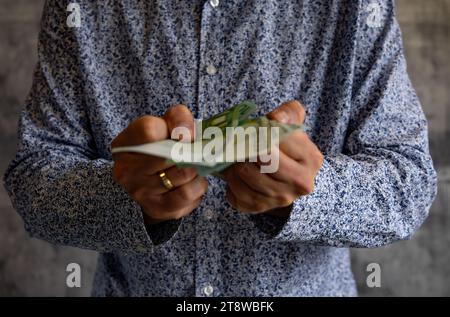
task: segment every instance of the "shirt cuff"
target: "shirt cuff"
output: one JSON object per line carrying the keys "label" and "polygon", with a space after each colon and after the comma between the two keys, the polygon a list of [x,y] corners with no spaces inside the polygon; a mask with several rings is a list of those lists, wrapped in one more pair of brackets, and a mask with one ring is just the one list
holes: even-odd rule
{"label": "shirt cuff", "polygon": [[267,237],[264,238],[268,239],[272,238],[278,235],[283,228],[286,224],[287,218],[275,216],[263,213],[262,214],[250,215],[249,218],[260,232]]}
{"label": "shirt cuff", "polygon": [[316,176],[314,183],[315,183],[313,192],[294,201],[291,212],[287,218],[281,218],[264,214],[249,217],[260,232],[263,240],[272,241],[283,241],[287,242],[300,241],[309,242],[316,241],[320,241],[323,236],[324,230],[329,230],[324,226],[327,223],[326,218],[329,211],[334,209],[336,202],[335,191],[332,178],[331,167],[325,159],[321,168]]}
{"label": "shirt cuff", "polygon": [[[111,173],[110,171],[108,175],[115,191],[114,197],[118,206],[127,206],[127,208],[119,208],[120,212],[116,215],[117,219],[116,228],[121,228],[119,219],[126,220],[121,224],[128,228],[124,230],[117,230],[118,232],[124,231],[123,238],[124,241],[128,241],[129,247],[132,251],[139,253],[149,253],[153,252],[155,248],[161,247],[172,238],[173,238],[178,231],[181,221],[169,221],[166,223],[151,225],[146,224],[141,206],[135,201],[118,185],[112,180]],[[109,169],[112,170],[112,163],[110,163]],[[127,239],[125,232],[128,232],[129,236]],[[125,212],[128,214],[123,214]]]}

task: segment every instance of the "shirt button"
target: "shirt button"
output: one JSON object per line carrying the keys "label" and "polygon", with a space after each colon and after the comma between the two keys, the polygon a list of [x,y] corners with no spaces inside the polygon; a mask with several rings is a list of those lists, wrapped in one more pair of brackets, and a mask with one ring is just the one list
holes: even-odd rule
{"label": "shirt button", "polygon": [[216,67],[212,65],[208,65],[206,70],[209,75],[214,75],[218,72],[217,71]]}
{"label": "shirt button", "polygon": [[210,0],[209,2],[212,7],[217,7],[219,4],[219,0]]}
{"label": "shirt button", "polygon": [[204,217],[208,220],[209,220],[213,219],[214,215],[214,211],[212,209],[208,208],[204,211]]}
{"label": "shirt button", "polygon": [[207,296],[211,296],[213,294],[214,290],[214,288],[210,285],[206,285],[203,289],[203,293]]}

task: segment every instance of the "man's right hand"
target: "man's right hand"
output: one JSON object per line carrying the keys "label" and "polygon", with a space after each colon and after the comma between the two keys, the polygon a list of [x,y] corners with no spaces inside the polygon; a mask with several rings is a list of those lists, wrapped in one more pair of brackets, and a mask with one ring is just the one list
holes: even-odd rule
{"label": "man's right hand", "polygon": [[[206,192],[208,184],[204,178],[198,176],[193,168],[178,168],[167,163],[165,159],[141,154],[129,153],[118,153],[113,156],[114,161],[113,176],[114,181],[121,185],[136,202],[142,207],[146,222],[152,224],[168,220],[179,219],[189,214],[200,204],[202,196]],[[191,112],[183,105],[177,105],[170,108],[165,114],[163,118],[150,116],[144,116],[134,121],[112,141],[111,148],[143,144],[169,138],[172,130],[177,127],[184,127],[189,129],[192,137],[194,133],[194,122]],[[159,175],[163,170],[173,186],[173,190],[168,190],[164,185]]]}

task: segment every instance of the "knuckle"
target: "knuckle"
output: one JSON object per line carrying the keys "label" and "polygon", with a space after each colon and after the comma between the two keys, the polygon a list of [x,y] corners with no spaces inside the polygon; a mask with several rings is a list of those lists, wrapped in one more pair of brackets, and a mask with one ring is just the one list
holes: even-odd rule
{"label": "knuckle", "polygon": [[135,120],[131,125],[140,128],[138,127],[143,127],[151,125],[155,124],[154,123],[155,117],[150,115],[144,115]]}
{"label": "knuckle", "polygon": [[140,187],[136,187],[138,188],[131,189],[129,193],[132,198],[137,201],[140,202],[144,201],[148,195],[146,188]]}
{"label": "knuckle", "polygon": [[181,104],[177,104],[170,106],[168,110],[167,109],[166,114],[171,114],[176,113],[182,111],[188,111],[188,109],[185,105]]}
{"label": "knuckle", "polygon": [[177,104],[170,107],[166,112],[164,116],[167,119],[172,119],[177,118],[181,116],[190,115],[190,111],[185,105],[181,104]]}
{"label": "knuckle", "polygon": [[179,178],[180,182],[184,183],[194,178],[196,174],[195,170],[188,168],[177,168],[176,177]]}
{"label": "knuckle", "polygon": [[254,211],[259,212],[265,211],[267,208],[266,204],[260,200],[253,200]]}
{"label": "knuckle", "polygon": [[324,155],[319,151],[317,151],[317,161],[319,169],[323,164],[324,162]]}
{"label": "knuckle", "polygon": [[314,189],[314,181],[312,180],[310,181],[309,181],[305,184],[303,190],[304,188],[304,194],[307,195],[312,193]]}
{"label": "knuckle", "polygon": [[294,184],[296,191],[299,195],[307,195],[311,193],[313,191],[314,187],[314,179],[308,180],[304,179],[300,179],[302,180],[297,179]]}
{"label": "knuckle", "polygon": [[[165,113],[164,118],[171,133],[176,132],[177,137],[181,140],[188,140],[194,138],[194,121],[191,113],[189,109],[184,105],[176,105],[169,108],[167,112]],[[174,130],[178,128],[182,128],[182,130]]]}
{"label": "knuckle", "polygon": [[287,102],[287,106],[288,106],[294,109],[299,112],[304,111],[304,107],[303,106],[298,100],[294,99],[291,100]]}
{"label": "knuckle", "polygon": [[312,157],[313,166],[316,172],[317,171],[321,168],[321,167],[324,161],[324,157],[322,153],[318,150],[317,150],[313,152]]}
{"label": "knuckle", "polygon": [[294,199],[290,196],[285,194],[282,194],[277,197],[277,202],[279,206],[285,207],[291,205]]}
{"label": "knuckle", "polygon": [[306,112],[302,104],[297,100],[291,100],[284,104],[285,108],[285,110],[289,112],[291,114],[292,118],[296,118],[297,120],[295,121],[303,121],[304,117],[305,119]]}
{"label": "knuckle", "polygon": [[289,105],[294,107],[303,108],[302,104],[297,100],[295,99],[293,99],[288,102]]}
{"label": "knuckle", "polygon": [[145,118],[145,120],[142,120],[142,123],[140,127],[142,135],[146,140],[151,141],[155,140],[157,137],[157,133],[155,125],[156,118],[150,116]]}
{"label": "knuckle", "polygon": [[192,186],[182,186],[184,187],[180,187],[180,191],[179,193],[182,199],[189,201],[195,200],[195,193]]}
{"label": "knuckle", "polygon": [[186,215],[186,212],[182,210],[181,211],[177,211],[173,213],[173,219],[178,220],[182,218]]}

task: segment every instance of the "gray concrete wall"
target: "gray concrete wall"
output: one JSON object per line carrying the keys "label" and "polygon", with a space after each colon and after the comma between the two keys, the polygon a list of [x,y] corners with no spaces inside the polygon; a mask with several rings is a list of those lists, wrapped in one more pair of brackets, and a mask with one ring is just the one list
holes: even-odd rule
{"label": "gray concrete wall", "polygon": [[[360,294],[366,296],[392,295],[396,296],[421,295],[450,295],[450,215],[450,95],[449,91],[450,65],[450,0],[398,0],[398,15],[403,31],[410,75],[421,99],[429,121],[431,150],[439,175],[439,193],[429,218],[412,240],[373,250],[352,250],[352,257],[354,272],[358,282]],[[0,186],[0,296],[73,296],[88,295],[95,263],[95,253],[66,247],[56,247],[41,241],[28,238],[20,218],[14,211],[4,190]],[[14,153],[18,113],[31,84],[32,72],[36,59],[36,40],[43,0],[0,0],[0,176]],[[82,270],[82,289],[68,289],[65,285],[65,266],[72,262],[81,263]],[[381,288],[368,288],[365,284],[367,263],[379,262],[382,272]]]}
{"label": "gray concrete wall", "polygon": [[[399,242],[387,247],[374,250],[353,250],[353,268],[358,281],[361,294],[371,296],[389,295],[402,296],[406,295],[417,296],[450,296],[450,129],[450,0],[397,0],[397,15],[402,28],[409,74],[421,100],[429,122],[430,147],[439,178],[438,194],[428,219],[411,241]],[[369,289],[365,283],[367,263],[378,262],[382,270],[382,287],[378,289]]]}

